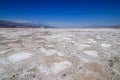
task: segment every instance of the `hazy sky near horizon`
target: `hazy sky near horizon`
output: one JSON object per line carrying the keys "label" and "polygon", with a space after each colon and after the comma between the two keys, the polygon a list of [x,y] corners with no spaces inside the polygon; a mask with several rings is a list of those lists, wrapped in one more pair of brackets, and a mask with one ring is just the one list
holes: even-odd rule
{"label": "hazy sky near horizon", "polygon": [[0,19],[16,21],[21,22],[27,22],[40,23],[54,26],[59,27],[78,27],[85,26],[102,25],[120,25],[120,0],[0,0]]}

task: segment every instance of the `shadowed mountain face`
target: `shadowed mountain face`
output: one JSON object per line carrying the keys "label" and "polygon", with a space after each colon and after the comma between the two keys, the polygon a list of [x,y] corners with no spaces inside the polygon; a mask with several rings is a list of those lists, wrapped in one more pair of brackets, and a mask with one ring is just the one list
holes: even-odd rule
{"label": "shadowed mountain face", "polygon": [[10,21],[0,20],[0,28],[54,28],[54,27],[40,24],[36,24],[28,23],[24,23],[12,22]]}

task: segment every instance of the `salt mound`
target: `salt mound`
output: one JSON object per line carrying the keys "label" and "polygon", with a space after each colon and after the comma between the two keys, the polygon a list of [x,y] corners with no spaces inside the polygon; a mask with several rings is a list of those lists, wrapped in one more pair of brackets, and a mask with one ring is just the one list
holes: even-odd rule
{"label": "salt mound", "polygon": [[13,54],[8,57],[8,61],[9,60],[12,62],[18,62],[29,58],[33,55],[31,53],[27,53],[23,52],[21,53]]}
{"label": "salt mound", "polygon": [[86,50],[88,51],[84,51],[84,53],[92,57],[98,57],[98,52],[93,50]]}
{"label": "salt mound", "polygon": [[111,44],[103,43],[102,42],[101,47],[106,48],[110,48],[112,45]]}
{"label": "salt mound", "polygon": [[53,63],[55,64],[51,67],[51,71],[55,74],[56,74],[67,68],[71,65],[71,63],[67,61],[63,61],[65,62]]}

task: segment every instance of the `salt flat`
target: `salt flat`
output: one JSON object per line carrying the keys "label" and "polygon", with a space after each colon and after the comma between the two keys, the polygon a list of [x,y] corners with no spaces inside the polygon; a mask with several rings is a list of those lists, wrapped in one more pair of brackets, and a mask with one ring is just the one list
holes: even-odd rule
{"label": "salt flat", "polygon": [[120,29],[113,29],[115,28],[107,29],[103,29],[105,28],[99,29],[68,29],[42,29],[22,28],[4,28],[0,29],[0,80],[120,80]]}

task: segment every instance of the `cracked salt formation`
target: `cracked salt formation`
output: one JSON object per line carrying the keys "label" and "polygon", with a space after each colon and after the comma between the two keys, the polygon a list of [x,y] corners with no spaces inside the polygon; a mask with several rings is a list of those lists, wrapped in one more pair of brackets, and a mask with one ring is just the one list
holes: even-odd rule
{"label": "cracked salt formation", "polygon": [[64,54],[63,53],[56,50],[50,49],[41,48],[41,50],[40,48],[41,52],[47,56],[56,55],[60,56],[64,56]]}
{"label": "cracked salt formation", "polygon": [[78,49],[84,49],[90,47],[90,45],[86,44],[78,43],[75,41],[67,41],[67,43],[71,43],[75,45]]}
{"label": "cracked salt formation", "polygon": [[66,61],[62,61],[64,62],[53,63],[53,64],[50,68],[46,66],[41,65],[38,67],[39,71],[46,75],[48,75],[53,74],[51,73],[57,74],[62,71],[66,69],[73,64],[70,63],[72,62]]}
{"label": "cracked salt formation", "polygon": [[47,39],[51,38],[55,40],[62,41],[60,42],[65,41],[71,41],[72,40],[69,36],[68,34],[68,36],[62,35],[59,35],[55,36],[51,36]]}
{"label": "cracked salt formation", "polygon": [[98,41],[95,41],[95,40],[91,38],[92,39],[88,39],[87,43],[96,43]]}
{"label": "cracked salt formation", "polygon": [[27,53],[23,52],[21,53],[13,54],[8,57],[8,61],[9,60],[12,62],[17,62],[25,60],[31,57],[33,55],[31,53]]}
{"label": "cracked salt formation", "polygon": [[103,39],[99,36],[96,36],[97,39]]}
{"label": "cracked salt formation", "polygon": [[[119,47],[120,39],[120,30],[118,29],[19,29],[9,29],[5,28],[7,29],[0,29],[0,80],[120,80],[120,46]],[[116,36],[111,36],[114,35]]]}
{"label": "cracked salt formation", "polygon": [[84,44],[78,44],[78,48],[80,49],[84,49],[90,47],[90,45]]}

